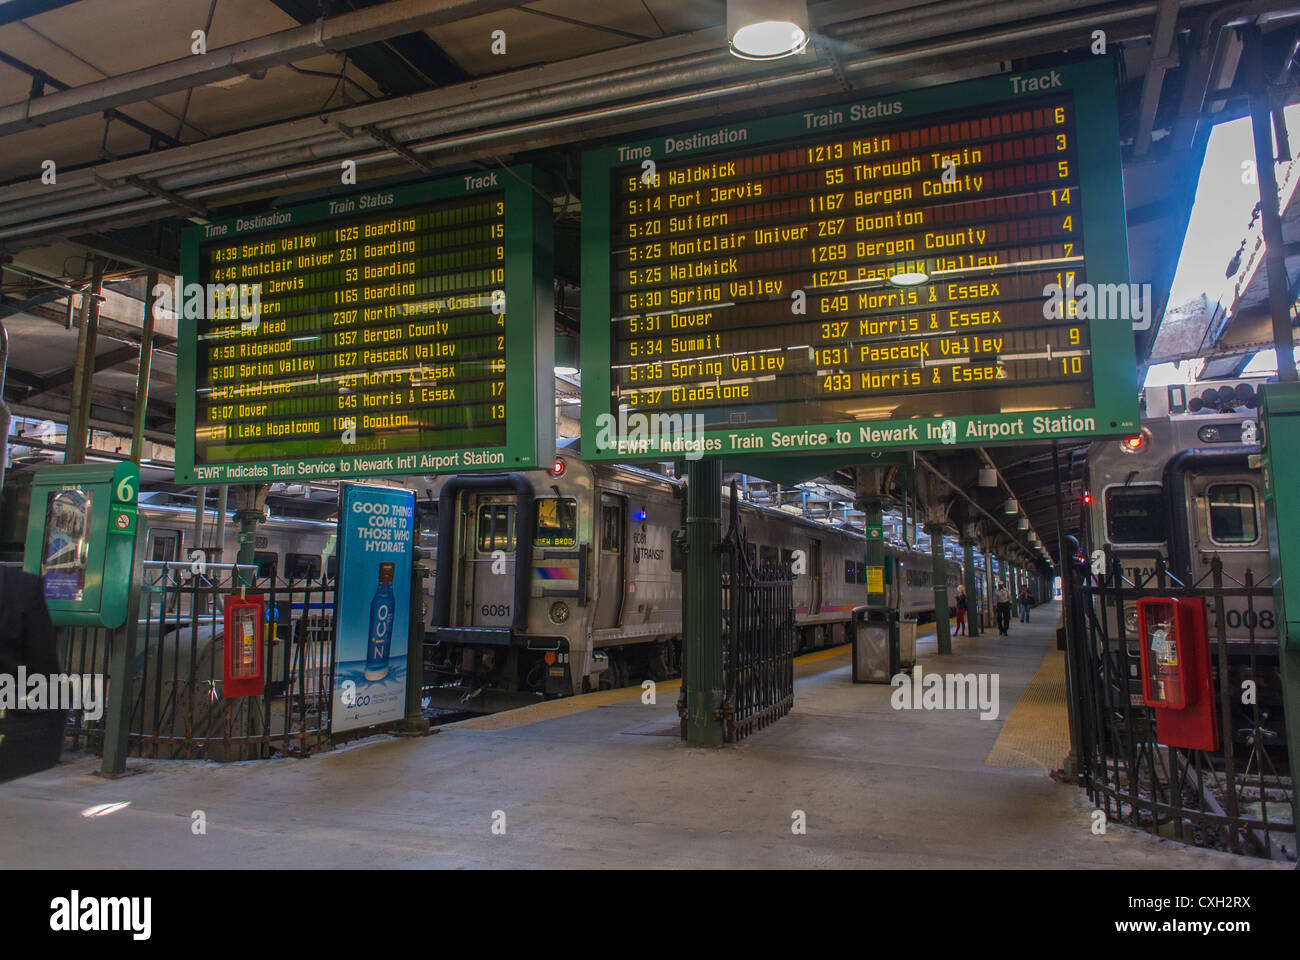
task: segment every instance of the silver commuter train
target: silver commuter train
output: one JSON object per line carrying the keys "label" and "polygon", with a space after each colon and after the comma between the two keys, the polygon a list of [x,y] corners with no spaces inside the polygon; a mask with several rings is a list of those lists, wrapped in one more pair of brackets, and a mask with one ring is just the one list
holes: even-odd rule
{"label": "silver commuter train", "polygon": [[[1239,379],[1147,388],[1140,435],[1129,440],[1092,443],[1087,459],[1087,485],[1093,503],[1088,511],[1087,550],[1091,554],[1109,547],[1125,570],[1126,581],[1154,589],[1156,559],[1165,560],[1171,596],[1185,584],[1209,587],[1212,559],[1221,560],[1224,587],[1243,585],[1249,570],[1258,586],[1273,583],[1269,552],[1270,537],[1264,500],[1256,415],[1258,380]],[[1258,680],[1258,702],[1272,738],[1263,743],[1280,771],[1287,768],[1280,688],[1276,680],[1278,632],[1272,594],[1265,597],[1226,597],[1223,601],[1229,687],[1238,691],[1246,678]],[[1125,602],[1125,632],[1130,660],[1129,697],[1141,702],[1136,604]],[[1250,731],[1253,721],[1240,696],[1229,696],[1235,731]],[[1218,645],[1209,644],[1216,695],[1219,684]],[[1218,613],[1212,598],[1206,598],[1206,614],[1212,637]],[[1113,609],[1102,610],[1110,636],[1117,630]]]}
{"label": "silver commuter train", "polygon": [[[516,697],[560,696],[625,685],[641,675],[660,680],[677,674],[682,656],[682,573],[672,563],[672,534],[685,526],[685,483],[635,466],[584,462],[574,449],[560,449],[551,471],[443,477],[433,483],[438,502],[438,563],[433,603],[427,614],[426,668],[437,674],[462,708],[495,709],[516,701]],[[776,509],[742,502],[739,514],[757,559],[790,562],[796,550],[806,551],[807,573],[794,579],[795,622],[802,648],[842,643],[851,616],[866,605],[865,537]],[[909,616],[933,616],[932,557],[897,545],[886,546],[889,604]],[[955,597],[962,566],[949,560],[950,597]]]}

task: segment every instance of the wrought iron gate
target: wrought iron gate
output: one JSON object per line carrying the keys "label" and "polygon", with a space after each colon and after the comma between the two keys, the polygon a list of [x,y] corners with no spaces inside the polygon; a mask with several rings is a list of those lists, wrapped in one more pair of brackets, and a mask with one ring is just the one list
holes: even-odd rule
{"label": "wrought iron gate", "polygon": [[[1267,628],[1272,591],[1269,582],[1257,583],[1249,570],[1239,582],[1226,573],[1216,556],[1202,579],[1183,585],[1170,574],[1162,558],[1118,557],[1107,551],[1104,577],[1085,572],[1075,593],[1081,642],[1070,645],[1080,772],[1090,798],[1111,822],[1120,822],[1189,843],[1264,857],[1280,857],[1283,845],[1294,856],[1297,833],[1293,817],[1293,773],[1287,766],[1276,639],[1255,636],[1261,624]],[[1220,748],[1214,752],[1161,745],[1152,709],[1143,704],[1138,668],[1136,604],[1141,597],[1197,597],[1205,599]]]}
{"label": "wrought iron gate", "polygon": [[724,742],[734,743],[786,715],[793,705],[793,666],[795,639],[792,579],[790,565],[757,560],[738,522],[734,489],[731,531],[727,539],[729,557],[726,566],[726,615],[723,642],[723,705]]}
{"label": "wrought iron gate", "polygon": [[[264,638],[265,683],[261,696],[227,699],[222,696],[223,599],[240,589],[231,564],[210,564],[197,576],[186,562],[145,561],[140,593],[129,746],[130,754],[150,758],[240,760],[282,756],[304,756],[328,746],[332,685],[332,622],[335,584],[329,580],[260,578],[246,591],[264,595],[267,614]],[[111,631],[86,628],[65,628],[60,631],[62,661],[70,672],[107,676],[113,637]],[[104,719],[90,720],[79,710],[70,714],[65,742],[70,750],[103,751]]]}

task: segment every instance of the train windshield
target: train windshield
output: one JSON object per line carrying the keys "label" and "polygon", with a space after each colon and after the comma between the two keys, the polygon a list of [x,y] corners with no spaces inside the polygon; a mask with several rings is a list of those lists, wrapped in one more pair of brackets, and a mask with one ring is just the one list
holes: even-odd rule
{"label": "train windshield", "polygon": [[1216,543],[1252,543],[1258,539],[1258,528],[1255,494],[1252,485],[1241,483],[1211,485],[1207,495],[1211,537]]}
{"label": "train windshield", "polygon": [[1113,487],[1106,491],[1106,509],[1107,535],[1110,542],[1118,544],[1159,543],[1166,541],[1165,515],[1163,501],[1163,486],[1156,484]]}
{"label": "train windshield", "polygon": [[536,519],[534,543],[539,546],[571,547],[576,545],[577,518],[577,503],[575,499],[543,498],[535,501]]}

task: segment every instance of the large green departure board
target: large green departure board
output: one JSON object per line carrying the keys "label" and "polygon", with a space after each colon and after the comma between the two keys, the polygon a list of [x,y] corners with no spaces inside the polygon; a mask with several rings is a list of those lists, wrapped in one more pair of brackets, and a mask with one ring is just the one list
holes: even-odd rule
{"label": "large green departure board", "polygon": [[790,453],[1000,443],[1131,433],[1139,423],[1131,314],[1144,306],[1129,282],[1112,64],[1103,59],[1054,69],[984,79],[704,130],[643,137],[585,153],[583,176],[583,455],[596,459],[773,452]]}
{"label": "large green departure board", "polygon": [[175,299],[179,319],[177,477],[180,482],[248,482],[532,468],[549,463],[553,453],[553,332],[550,211],[527,166],[385,189],[187,229]]}

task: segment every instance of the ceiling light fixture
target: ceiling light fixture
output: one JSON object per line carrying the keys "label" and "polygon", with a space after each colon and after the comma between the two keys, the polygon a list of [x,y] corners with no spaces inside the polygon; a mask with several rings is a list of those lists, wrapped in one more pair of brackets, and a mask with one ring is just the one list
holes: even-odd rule
{"label": "ceiling light fixture", "polygon": [[727,0],[727,28],[728,44],[731,54],[739,58],[753,60],[776,60],[802,52],[806,48],[810,35],[806,0]]}

